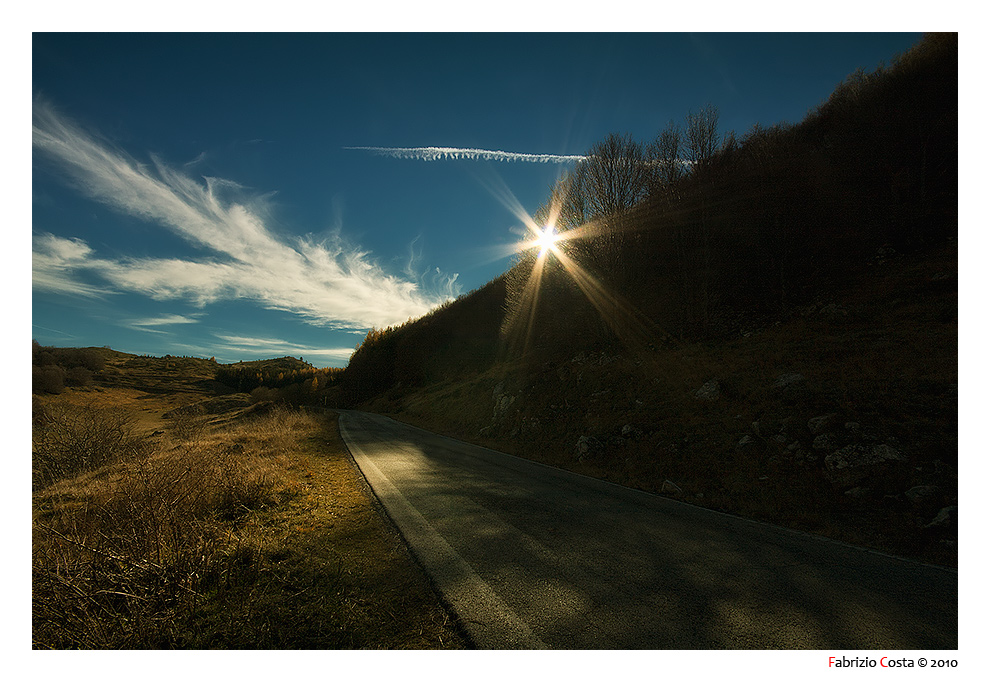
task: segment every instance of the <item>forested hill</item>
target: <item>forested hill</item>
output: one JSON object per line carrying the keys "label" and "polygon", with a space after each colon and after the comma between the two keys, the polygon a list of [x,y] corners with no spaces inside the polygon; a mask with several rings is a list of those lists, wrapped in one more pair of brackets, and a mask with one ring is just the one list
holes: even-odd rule
{"label": "forested hill", "polygon": [[[362,402],[399,385],[404,389],[487,369],[504,359],[571,357],[580,351],[728,338],[785,320],[838,285],[858,276],[860,267],[882,252],[920,253],[945,243],[956,235],[957,133],[957,37],[953,34],[930,35],[887,67],[852,74],[798,125],[758,125],[743,134],[718,135],[717,112],[708,106],[659,131],[655,140],[641,142],[615,134],[589,150],[589,158],[555,186],[538,219],[559,213],[556,229],[566,236],[558,245],[577,277],[551,255],[542,266],[540,291],[527,291],[538,256],[533,248],[504,276],[424,317],[396,328],[371,331],[344,372],[345,402]],[[566,240],[568,231],[582,236]]]}
{"label": "forested hill", "polygon": [[717,509],[941,564],[954,564],[957,475],[957,36],[930,35],[884,68],[852,74],[798,125],[760,125],[740,134],[719,135],[717,110],[703,106],[644,142],[613,134],[589,150],[588,158],[550,190],[546,204],[534,218],[538,226],[553,220],[561,237],[550,249],[526,249],[505,275],[413,322],[369,333],[335,383],[329,403],[387,413],[419,426],[568,469]]}

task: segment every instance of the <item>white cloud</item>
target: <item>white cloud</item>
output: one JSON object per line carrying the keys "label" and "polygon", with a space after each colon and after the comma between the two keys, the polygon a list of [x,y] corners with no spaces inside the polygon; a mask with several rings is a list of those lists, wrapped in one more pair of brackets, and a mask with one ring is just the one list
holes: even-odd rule
{"label": "white cloud", "polygon": [[368,151],[380,155],[400,159],[410,159],[430,161],[462,159],[509,162],[550,163],[567,163],[581,161],[587,158],[582,155],[568,155],[524,153],[468,148],[440,147],[420,147],[406,148],[384,147],[364,147],[347,147],[343,149]]}
{"label": "white cloud", "polygon": [[157,317],[131,320],[125,322],[125,326],[146,331],[152,331],[159,332],[162,330],[148,329],[155,327],[166,326],[180,324],[194,324],[199,322],[198,318],[174,314],[170,314]]}
{"label": "white cloud", "polygon": [[76,276],[78,271],[87,267],[92,250],[84,241],[77,239],[67,239],[48,234],[34,236],[32,255],[32,274],[33,286],[35,290],[75,296],[98,297],[113,293],[110,289],[83,282]]}
{"label": "white cloud", "polygon": [[319,242],[308,236],[290,243],[269,231],[267,197],[250,195],[236,183],[216,177],[197,180],[153,157],[151,165],[141,164],[62,117],[48,104],[37,99],[34,106],[33,147],[55,162],[85,194],[128,215],[159,224],[195,246],[214,254],[197,260],[142,258],[99,259],[85,241],[48,235],[35,237],[34,282],[35,289],[87,296],[109,294],[112,290],[83,282],[78,275],[85,270],[98,275],[120,289],[141,293],[156,299],[186,299],[200,305],[231,298],[253,299],[265,307],[297,313],[311,322],[337,328],[381,327],[419,316],[458,293],[455,275],[437,279],[431,289],[423,282],[389,275],[367,252],[348,244],[338,232]]}
{"label": "white cloud", "polygon": [[318,360],[315,364],[326,363],[333,363],[348,360],[354,352],[354,348],[326,348],[303,346],[280,339],[249,337],[230,335],[216,335],[225,343],[216,347],[220,351],[229,351],[242,355],[249,353],[254,353],[261,357],[270,357],[283,356],[302,357],[308,361]]}

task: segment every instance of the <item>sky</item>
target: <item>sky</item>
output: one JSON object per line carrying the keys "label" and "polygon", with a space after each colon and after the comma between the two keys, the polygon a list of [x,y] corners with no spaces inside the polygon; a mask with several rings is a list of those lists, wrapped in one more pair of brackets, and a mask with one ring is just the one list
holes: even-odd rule
{"label": "sky", "polygon": [[718,108],[721,131],[744,135],[754,124],[797,123],[854,70],[874,68],[915,44],[921,33],[316,33],[35,33],[31,41],[32,171],[31,175],[32,337],[45,346],[105,346],[136,354],[212,356],[222,363],[294,355],[320,367],[343,366],[369,329],[402,323],[449,299],[478,288],[508,269],[525,233],[521,213],[533,214],[547,198],[550,186],[598,141],[615,132],[649,143],[664,126],[710,104]]}

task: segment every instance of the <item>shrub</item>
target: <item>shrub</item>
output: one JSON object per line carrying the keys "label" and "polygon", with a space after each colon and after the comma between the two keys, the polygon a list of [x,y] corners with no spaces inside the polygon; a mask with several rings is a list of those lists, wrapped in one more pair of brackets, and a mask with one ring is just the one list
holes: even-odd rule
{"label": "shrub", "polygon": [[32,385],[33,393],[41,393],[60,394],[64,389],[64,385],[66,374],[65,370],[58,366],[51,364],[52,365],[32,366]]}
{"label": "shrub", "polygon": [[66,379],[70,385],[85,386],[91,385],[93,381],[93,375],[91,371],[85,367],[81,366],[75,366],[66,373]]}
{"label": "shrub", "polygon": [[132,431],[132,419],[126,412],[116,409],[74,406],[59,404],[36,408],[33,417],[32,443],[33,449],[33,475],[35,488],[42,487],[58,480],[98,468],[116,459],[123,453],[137,448],[139,441]]}

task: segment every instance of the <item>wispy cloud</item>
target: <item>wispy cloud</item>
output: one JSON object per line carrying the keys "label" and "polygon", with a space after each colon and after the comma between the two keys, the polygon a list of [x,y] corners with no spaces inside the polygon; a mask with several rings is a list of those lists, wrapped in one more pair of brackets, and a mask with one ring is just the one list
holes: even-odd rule
{"label": "wispy cloud", "polygon": [[170,314],[156,317],[130,320],[124,322],[124,326],[141,331],[165,334],[170,333],[157,327],[167,327],[173,325],[195,324],[200,321],[195,317],[174,314]]}
{"label": "wispy cloud", "polygon": [[[249,298],[268,308],[296,313],[313,323],[339,328],[364,328],[388,325],[421,315],[448,298],[458,295],[455,275],[433,285],[387,273],[367,252],[347,242],[338,230],[322,240],[310,236],[289,240],[278,237],[270,230],[269,196],[252,194],[234,182],[220,178],[195,178],[151,156],[151,164],[143,164],[62,116],[46,102],[35,99],[33,116],[33,145],[57,165],[84,194],[123,213],[158,224],[210,255],[197,259],[127,258],[100,258],[86,241],[44,234],[34,238],[34,288],[84,296],[99,296],[121,290],[141,293],[156,299],[186,299],[200,305],[231,298]],[[94,285],[83,277],[96,275],[113,286]]]}
{"label": "wispy cloud", "polygon": [[93,250],[81,239],[68,239],[49,234],[43,234],[33,237],[32,263],[33,287],[36,291],[45,291],[59,294],[98,298],[113,293],[111,289],[82,281],[79,277],[80,271],[88,269],[94,265],[99,268],[99,264],[92,260]]}
{"label": "wispy cloud", "polygon": [[185,316],[176,314],[172,314],[153,318],[148,318],[128,321],[129,326],[143,327],[164,326],[178,324],[186,324],[197,323],[199,320],[194,317]]}
{"label": "wispy cloud", "polygon": [[450,160],[476,160],[510,162],[551,163],[568,163],[582,161],[587,158],[582,155],[569,155],[525,153],[469,148],[441,147],[412,147],[408,148],[359,146],[361,147],[347,147],[343,149],[367,151],[383,156],[401,159],[408,159],[429,161]]}
{"label": "wispy cloud", "polygon": [[333,363],[348,360],[355,348],[327,348],[304,346],[275,338],[262,338],[231,335],[216,335],[223,343],[216,347],[221,355],[226,351],[230,351],[238,355],[256,354],[260,357],[286,356],[301,357],[315,364],[326,363]]}

